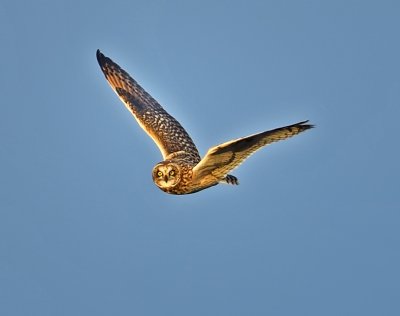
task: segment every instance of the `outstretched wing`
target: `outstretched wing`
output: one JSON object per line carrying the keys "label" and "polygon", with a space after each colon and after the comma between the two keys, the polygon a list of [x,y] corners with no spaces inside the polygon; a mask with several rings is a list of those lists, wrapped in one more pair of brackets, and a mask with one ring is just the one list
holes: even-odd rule
{"label": "outstretched wing", "polygon": [[313,127],[313,125],[305,124],[309,121],[304,121],[295,124],[260,133],[230,141],[220,145],[210,148],[205,156],[193,169],[193,174],[194,182],[208,176],[221,180],[232,170],[237,167],[247,158],[256,151],[265,146],[272,143],[289,138]]}
{"label": "outstretched wing", "polygon": [[97,50],[97,60],[108,82],[120,98],[127,108],[133,115],[139,124],[154,141],[159,148],[164,158],[173,153],[183,151],[190,155],[196,162],[200,161],[200,157],[197,148],[188,134],[178,121],[166,112],[158,102],[149,94],[125,71],[117,64]]}

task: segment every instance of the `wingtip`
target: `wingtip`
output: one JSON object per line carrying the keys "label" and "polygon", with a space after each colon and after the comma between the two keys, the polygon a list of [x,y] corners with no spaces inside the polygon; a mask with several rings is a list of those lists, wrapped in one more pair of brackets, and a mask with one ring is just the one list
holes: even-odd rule
{"label": "wingtip", "polygon": [[99,64],[101,65],[105,58],[105,56],[101,53],[100,49],[97,49],[96,53],[96,57]]}
{"label": "wingtip", "polygon": [[315,127],[315,125],[313,124],[308,124],[309,120],[304,120],[306,121],[299,122],[298,124],[306,128],[306,129],[310,129]]}

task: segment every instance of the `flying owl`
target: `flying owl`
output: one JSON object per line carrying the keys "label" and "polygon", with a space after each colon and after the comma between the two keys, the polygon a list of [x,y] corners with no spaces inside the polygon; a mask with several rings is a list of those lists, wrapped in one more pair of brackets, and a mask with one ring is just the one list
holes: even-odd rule
{"label": "flying owl", "polygon": [[97,50],[97,60],[108,82],[127,108],[133,115],[139,124],[154,141],[160,150],[164,160],[153,167],[152,176],[154,183],[164,192],[172,194],[187,194],[194,193],[221,183],[238,185],[238,179],[228,173],[237,167],[254,152],[267,145],[293,136],[313,127],[305,121],[268,131],[229,141],[209,149],[205,156],[201,158],[197,149],[191,138],[178,121],[164,110],[162,106],[150,95],[125,71],[117,64]]}

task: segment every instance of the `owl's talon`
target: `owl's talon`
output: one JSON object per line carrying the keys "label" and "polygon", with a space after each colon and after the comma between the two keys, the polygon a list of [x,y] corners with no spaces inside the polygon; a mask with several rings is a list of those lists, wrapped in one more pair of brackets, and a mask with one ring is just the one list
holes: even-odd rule
{"label": "owl's talon", "polygon": [[239,181],[238,181],[237,177],[236,177],[232,175],[227,175],[225,178],[226,183],[234,185],[239,185]]}

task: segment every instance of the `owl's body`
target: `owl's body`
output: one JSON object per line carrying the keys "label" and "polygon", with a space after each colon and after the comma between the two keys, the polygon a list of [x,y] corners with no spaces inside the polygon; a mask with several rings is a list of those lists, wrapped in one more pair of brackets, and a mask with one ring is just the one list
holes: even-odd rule
{"label": "owl's body", "polygon": [[163,155],[164,160],[155,166],[152,173],[154,183],[164,192],[172,194],[187,194],[196,192],[221,183],[238,184],[237,178],[227,173],[238,166],[255,151],[273,142],[285,139],[313,127],[305,121],[288,126],[238,139],[210,148],[205,157],[201,158],[194,143],[188,134],[178,121],[166,112],[157,101],[150,96],[129,74],[98,50],[97,59],[104,74],[111,86],[141,126],[155,142]]}

